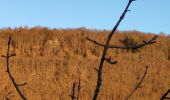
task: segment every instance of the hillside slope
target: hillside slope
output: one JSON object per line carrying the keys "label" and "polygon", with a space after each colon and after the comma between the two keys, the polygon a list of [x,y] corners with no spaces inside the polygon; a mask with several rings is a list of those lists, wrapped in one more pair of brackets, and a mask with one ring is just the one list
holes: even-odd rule
{"label": "hillside slope", "polygon": [[[81,85],[80,100],[90,100],[93,95],[96,83],[97,77],[97,72],[93,69],[98,67],[102,50],[102,48],[86,40],[85,37],[87,36],[104,43],[107,35],[110,31],[102,31],[82,29],[52,29],[37,27],[29,29],[25,28],[7,29],[0,29],[0,55],[4,54],[6,53],[8,37],[12,35],[13,47],[10,53],[14,52],[18,55],[10,60],[10,62],[12,73],[17,81],[17,82],[21,83],[26,81],[28,84],[22,87],[22,92],[27,96],[28,100],[70,100],[71,87],[74,80],[77,85],[79,77],[81,80]],[[170,86],[170,37],[168,36],[159,35],[158,39],[156,44],[150,45],[143,48],[135,52],[128,50],[110,49],[107,55],[111,55],[118,63],[114,65],[112,65],[105,63],[103,71],[103,82],[101,90],[99,96],[98,100],[114,100],[118,97],[118,100],[122,100],[133,88],[142,76],[145,70],[145,66],[149,67],[147,75],[142,84],[143,87],[138,90],[131,98],[133,100],[159,100],[160,97]],[[13,85],[6,72],[5,59],[0,58],[0,100],[4,100],[6,95],[11,92],[10,100],[21,100],[17,93]],[[131,39],[136,43],[140,43],[144,40],[150,39],[155,34],[148,34],[140,32],[135,31],[123,32],[118,31],[113,37],[111,44],[120,45],[123,44],[119,41],[127,36],[127,37]]]}

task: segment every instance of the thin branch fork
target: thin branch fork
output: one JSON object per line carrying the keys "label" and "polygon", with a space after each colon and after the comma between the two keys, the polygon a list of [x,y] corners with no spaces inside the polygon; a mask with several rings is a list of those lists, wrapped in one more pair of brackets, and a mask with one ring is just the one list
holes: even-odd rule
{"label": "thin branch fork", "polygon": [[77,97],[73,96],[75,95],[75,82],[73,82],[72,90],[70,96],[72,99],[73,100]]}
{"label": "thin branch fork", "polygon": [[91,42],[100,46],[104,47],[104,44],[102,44],[96,41],[91,39],[88,37],[86,37],[87,40]]}
{"label": "thin branch fork", "polygon": [[146,68],[142,78],[141,79],[136,85],[134,89],[129,93],[129,96],[128,94],[124,100],[128,100],[138,89],[142,87],[142,85],[141,85],[143,81],[146,76],[148,70],[148,66],[146,66]]}
{"label": "thin branch fork", "polygon": [[75,87],[76,85],[74,81],[73,83],[70,96],[71,98],[71,100],[75,100],[73,99],[79,100],[80,90],[81,89],[80,84],[80,77],[79,79],[77,91],[78,91],[77,98],[75,95]]}
{"label": "thin branch fork", "polygon": [[20,89],[20,86],[26,85],[26,83],[22,84],[22,85],[17,83],[14,78],[12,74],[11,74],[9,62],[10,62],[10,58],[14,56],[16,56],[16,54],[14,54],[10,55],[10,47],[11,41],[11,37],[9,37],[8,44],[7,52],[6,56],[3,55],[1,56],[6,58],[6,64],[7,62],[6,68],[7,68],[6,72],[8,73],[9,77],[11,80],[15,88],[20,96],[23,100],[27,100],[26,96],[23,95]]}
{"label": "thin branch fork", "polygon": [[[110,45],[106,46],[109,48],[113,48],[122,49],[138,49],[147,45],[149,45],[155,43],[156,43],[156,38],[159,36],[154,36],[154,37],[147,41],[143,40],[143,43],[142,43],[138,45],[137,45],[133,44],[135,45],[126,46],[122,46]],[[105,45],[98,42],[87,37],[86,38],[87,40],[97,45],[104,47]]]}
{"label": "thin branch fork", "polygon": [[[103,65],[105,60],[108,61],[110,60],[106,60],[106,53],[108,49],[109,44],[113,34],[114,34],[121,21],[122,21],[126,14],[129,10],[128,11],[130,4],[135,0],[129,0],[128,4],[127,5],[119,19],[109,35],[108,36],[107,40],[105,44],[106,45],[103,45],[104,48],[102,56],[100,62],[98,69],[98,74],[97,83],[94,94],[92,100],[96,100],[98,96],[102,82],[102,73]],[[97,44],[96,40],[95,42],[94,40],[93,42]],[[87,37],[86,39],[88,39]],[[100,43],[99,44],[100,46]]]}
{"label": "thin branch fork", "polygon": [[166,96],[170,93],[170,89],[169,89],[161,96],[160,100],[162,100],[169,99],[170,100],[170,98],[170,97],[168,97]]}
{"label": "thin branch fork", "polygon": [[112,61],[111,56],[109,58],[105,58],[106,61],[111,64],[116,64],[118,62],[116,61]]}

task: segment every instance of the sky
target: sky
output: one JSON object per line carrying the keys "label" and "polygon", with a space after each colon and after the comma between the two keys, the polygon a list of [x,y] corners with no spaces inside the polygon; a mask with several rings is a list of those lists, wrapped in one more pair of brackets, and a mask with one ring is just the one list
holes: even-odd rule
{"label": "sky", "polygon": [[[114,26],[129,0],[0,0],[0,28],[12,27],[13,28],[23,26],[33,27],[36,26],[40,26],[52,28],[73,28],[86,27],[86,28],[102,30],[104,29],[108,30],[112,30],[113,26]],[[158,33],[162,32],[170,35],[170,0],[135,0],[130,7],[130,11],[122,22],[118,28],[118,30],[123,31],[135,30],[145,32]]]}

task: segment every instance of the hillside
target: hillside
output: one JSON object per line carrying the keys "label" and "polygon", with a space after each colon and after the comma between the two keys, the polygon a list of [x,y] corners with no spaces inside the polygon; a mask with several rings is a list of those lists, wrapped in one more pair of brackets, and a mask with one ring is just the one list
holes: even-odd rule
{"label": "hillside", "polygon": [[[21,83],[26,81],[28,84],[22,87],[22,92],[27,96],[28,100],[70,100],[71,87],[74,80],[77,85],[79,77],[81,79],[81,83],[80,100],[90,100],[93,95],[96,83],[97,77],[97,72],[93,69],[98,67],[102,50],[102,48],[86,40],[86,36],[87,36],[103,43],[105,43],[107,35],[109,31],[90,30],[81,28],[79,29],[51,29],[39,27],[35,27],[30,29],[26,28],[6,29],[0,29],[0,56],[6,53],[8,37],[11,36],[13,43],[13,48],[11,49],[11,53],[14,52],[18,55],[12,58],[10,62],[11,68],[12,73],[17,81],[17,82]],[[137,90],[137,92],[132,96],[131,100],[159,100],[160,97],[170,86],[170,36],[162,35],[157,35],[159,36],[156,43],[152,45],[146,46],[137,51],[134,52],[130,50],[110,49],[107,55],[112,56],[114,60],[118,61],[118,64],[112,65],[105,63],[103,71],[103,82],[101,90],[99,96],[98,100],[114,100],[118,97],[118,100],[122,100],[133,88],[135,84],[139,81],[143,74],[145,70],[145,66],[148,66],[148,72],[142,84],[143,87]],[[5,60],[1,56],[0,61],[0,100],[4,100],[6,95],[11,92],[10,100],[21,100],[17,93],[13,85],[6,72],[6,64]],[[154,34],[145,33],[136,31],[117,31],[112,40],[110,44],[121,45],[123,44],[119,41],[127,37],[138,43],[142,43],[143,40],[147,40],[154,36]]]}

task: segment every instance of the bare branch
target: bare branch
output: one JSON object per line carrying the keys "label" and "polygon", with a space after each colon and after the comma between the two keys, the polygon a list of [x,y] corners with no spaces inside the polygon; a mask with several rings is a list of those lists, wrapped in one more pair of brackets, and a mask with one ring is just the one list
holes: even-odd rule
{"label": "bare branch", "polygon": [[87,40],[91,42],[100,46],[104,47],[105,45],[98,42],[87,37],[86,38]]}
{"label": "bare branch", "polygon": [[126,96],[125,100],[128,100],[137,90],[138,89],[142,87],[141,85],[143,81],[146,76],[148,68],[148,67],[147,65],[143,76],[140,81],[136,84],[135,88],[129,93],[130,94]]}
{"label": "bare branch", "polygon": [[16,85],[19,86],[23,86],[28,84],[25,82],[21,84]]}
{"label": "bare branch", "polygon": [[20,89],[17,83],[11,73],[10,69],[9,60],[10,62],[10,57],[12,57],[16,55],[17,54],[11,55],[10,56],[9,48],[10,50],[11,37],[9,37],[8,44],[7,52],[6,56],[3,55],[1,56],[6,58],[6,64],[7,62],[6,68],[7,68],[6,72],[8,73],[9,77],[11,80],[15,88],[20,96],[23,100],[27,100],[27,98],[22,94]]}
{"label": "bare branch", "polygon": [[[95,68],[95,69],[98,73],[97,83],[93,97],[93,100],[96,100],[98,96],[102,82],[102,72],[104,61],[109,62],[107,63],[114,64],[118,62],[116,61],[111,61],[111,56],[110,58],[106,58],[106,54],[108,49],[111,48],[126,49],[137,49],[143,47],[143,46],[155,43],[157,42],[155,41],[157,37],[158,36],[155,36],[149,40],[147,41],[143,41],[143,43],[139,45],[131,44],[133,45],[125,46],[117,46],[111,45],[109,44],[112,38],[112,37],[120,23],[124,18],[126,14],[126,13],[130,11],[129,8],[129,7],[133,1],[136,1],[134,0],[129,0],[128,4],[127,5],[119,19],[109,35],[108,34],[107,40],[105,44],[100,43],[87,37],[85,38],[89,41],[93,43],[103,47],[104,48],[100,62],[98,69]],[[139,87],[140,89],[140,86],[145,76],[146,76],[148,66],[147,68],[146,66],[146,70],[144,75],[141,80],[137,85],[133,91],[128,95],[127,100]]]}
{"label": "bare branch", "polygon": [[9,57],[13,57],[17,55],[16,54],[13,54],[9,55]]}
{"label": "bare branch", "polygon": [[96,68],[93,69],[98,72],[99,70]]}
{"label": "bare branch", "polygon": [[168,97],[166,96],[170,93],[170,89],[169,89],[161,96],[160,100],[170,99],[170,97]]}
{"label": "bare branch", "polygon": [[111,55],[109,58],[105,58],[106,61],[111,64],[116,64],[118,62],[116,61],[112,61],[111,59]]}
{"label": "bare branch", "polygon": [[78,91],[77,100],[79,100],[80,90],[81,89],[80,84],[80,79],[79,77],[78,89]]}
{"label": "bare branch", "polygon": [[5,55],[1,55],[1,57],[6,58],[6,56]]}
{"label": "bare branch", "polygon": [[98,70],[98,74],[97,83],[93,97],[93,100],[96,100],[98,96],[102,82],[102,72],[103,66],[105,59],[107,61],[105,58],[108,47],[113,34],[114,34],[121,21],[122,21],[128,11],[130,4],[135,0],[129,0],[129,1],[125,9],[119,19],[111,32],[108,36],[106,43],[104,46],[99,43],[95,41],[91,41],[89,38],[88,40],[104,47],[104,49],[101,59]]}
{"label": "bare branch", "polygon": [[73,82],[73,84],[70,96],[72,100],[73,100],[77,97],[73,96],[75,95],[75,82]]}
{"label": "bare branch", "polygon": [[[112,48],[123,49],[138,49],[143,47],[147,45],[149,45],[157,42],[155,41],[158,36],[154,36],[154,37],[147,41],[143,40],[143,43],[138,45],[133,44],[135,45],[125,46],[120,46],[112,45],[108,45],[108,48]],[[98,42],[87,37],[86,38],[86,39],[93,43],[98,45],[104,47],[105,45]]]}
{"label": "bare branch", "polygon": [[79,100],[80,90],[81,89],[80,84],[80,79],[79,77],[78,88],[77,87],[78,91],[77,98],[75,95],[75,86],[76,86],[75,82],[73,82],[73,86],[72,87],[70,96],[72,100],[77,99],[75,100]]}
{"label": "bare branch", "polygon": [[138,49],[145,46],[145,45],[149,45],[157,42],[155,41],[158,36],[154,36],[154,37],[147,41],[143,41],[143,43],[139,45],[135,45],[125,46],[111,46],[111,45],[107,47],[109,48],[113,48],[126,49]]}

